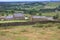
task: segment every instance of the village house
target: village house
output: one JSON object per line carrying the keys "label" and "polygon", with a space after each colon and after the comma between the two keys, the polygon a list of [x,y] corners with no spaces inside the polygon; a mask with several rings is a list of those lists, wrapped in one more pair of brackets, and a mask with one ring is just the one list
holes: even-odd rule
{"label": "village house", "polygon": [[14,13],[13,16],[14,19],[17,20],[24,20],[25,19],[25,15],[22,13]]}
{"label": "village house", "polygon": [[30,19],[30,21],[34,21],[32,22],[39,21],[49,21],[47,20],[52,21],[54,20],[53,17],[41,16],[31,16]]}
{"label": "village house", "polygon": [[14,20],[13,15],[8,15],[10,16],[6,16],[5,19],[6,20]]}
{"label": "village house", "polygon": [[4,16],[0,16],[0,20],[21,20],[28,19],[24,17],[26,16],[22,13],[15,13],[12,15]]}

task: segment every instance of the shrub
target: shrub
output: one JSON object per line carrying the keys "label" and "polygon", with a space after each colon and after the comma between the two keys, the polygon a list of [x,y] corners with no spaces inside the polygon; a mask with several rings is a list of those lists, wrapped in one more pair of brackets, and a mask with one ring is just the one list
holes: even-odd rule
{"label": "shrub", "polygon": [[48,24],[43,25],[46,27],[53,27],[52,23],[48,23]]}
{"label": "shrub", "polygon": [[58,29],[60,29],[60,25],[58,25]]}
{"label": "shrub", "polygon": [[25,29],[24,29],[22,30],[20,31],[22,32],[29,32]]}
{"label": "shrub", "polygon": [[60,29],[60,26],[57,28]]}
{"label": "shrub", "polygon": [[44,24],[38,23],[33,26],[34,27],[52,27],[55,26],[51,23]]}
{"label": "shrub", "polygon": [[32,27],[44,27],[44,25],[39,23],[37,23]]}
{"label": "shrub", "polygon": [[54,16],[53,17],[54,19],[58,19],[59,18],[59,14],[58,13]]}

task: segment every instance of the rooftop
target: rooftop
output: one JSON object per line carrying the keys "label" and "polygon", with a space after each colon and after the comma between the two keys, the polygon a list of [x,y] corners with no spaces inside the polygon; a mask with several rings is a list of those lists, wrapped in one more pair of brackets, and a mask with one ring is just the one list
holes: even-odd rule
{"label": "rooftop", "polygon": [[53,17],[41,16],[32,16],[32,18],[41,18],[50,20],[54,20]]}
{"label": "rooftop", "polygon": [[13,16],[20,17],[25,15],[22,13],[16,13],[12,15],[15,15]]}
{"label": "rooftop", "polygon": [[32,18],[46,18],[46,16],[32,16]]}
{"label": "rooftop", "polygon": [[13,15],[9,15],[11,16],[7,16],[4,18],[13,18]]}

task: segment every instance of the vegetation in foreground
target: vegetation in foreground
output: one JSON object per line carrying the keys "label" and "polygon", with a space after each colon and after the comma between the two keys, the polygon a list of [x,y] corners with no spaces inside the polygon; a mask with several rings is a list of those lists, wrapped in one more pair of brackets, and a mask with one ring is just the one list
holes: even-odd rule
{"label": "vegetation in foreground", "polygon": [[13,26],[15,27],[9,26],[5,28],[3,27],[0,27],[0,40],[60,40],[60,23],[52,23],[40,24],[38,23],[34,25],[19,26]]}

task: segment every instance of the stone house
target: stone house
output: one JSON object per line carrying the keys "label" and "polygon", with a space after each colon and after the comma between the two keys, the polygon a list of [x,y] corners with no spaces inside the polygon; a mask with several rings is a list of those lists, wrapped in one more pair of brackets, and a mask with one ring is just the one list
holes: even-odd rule
{"label": "stone house", "polygon": [[11,16],[7,16],[6,15],[5,20],[14,20],[13,15],[9,15]]}
{"label": "stone house", "polygon": [[24,20],[25,19],[25,15],[22,13],[14,13],[13,16],[14,19],[17,20]]}
{"label": "stone house", "polygon": [[54,20],[53,17],[41,16],[31,16],[30,19],[30,21],[34,21],[32,22],[39,21],[53,21]]}

